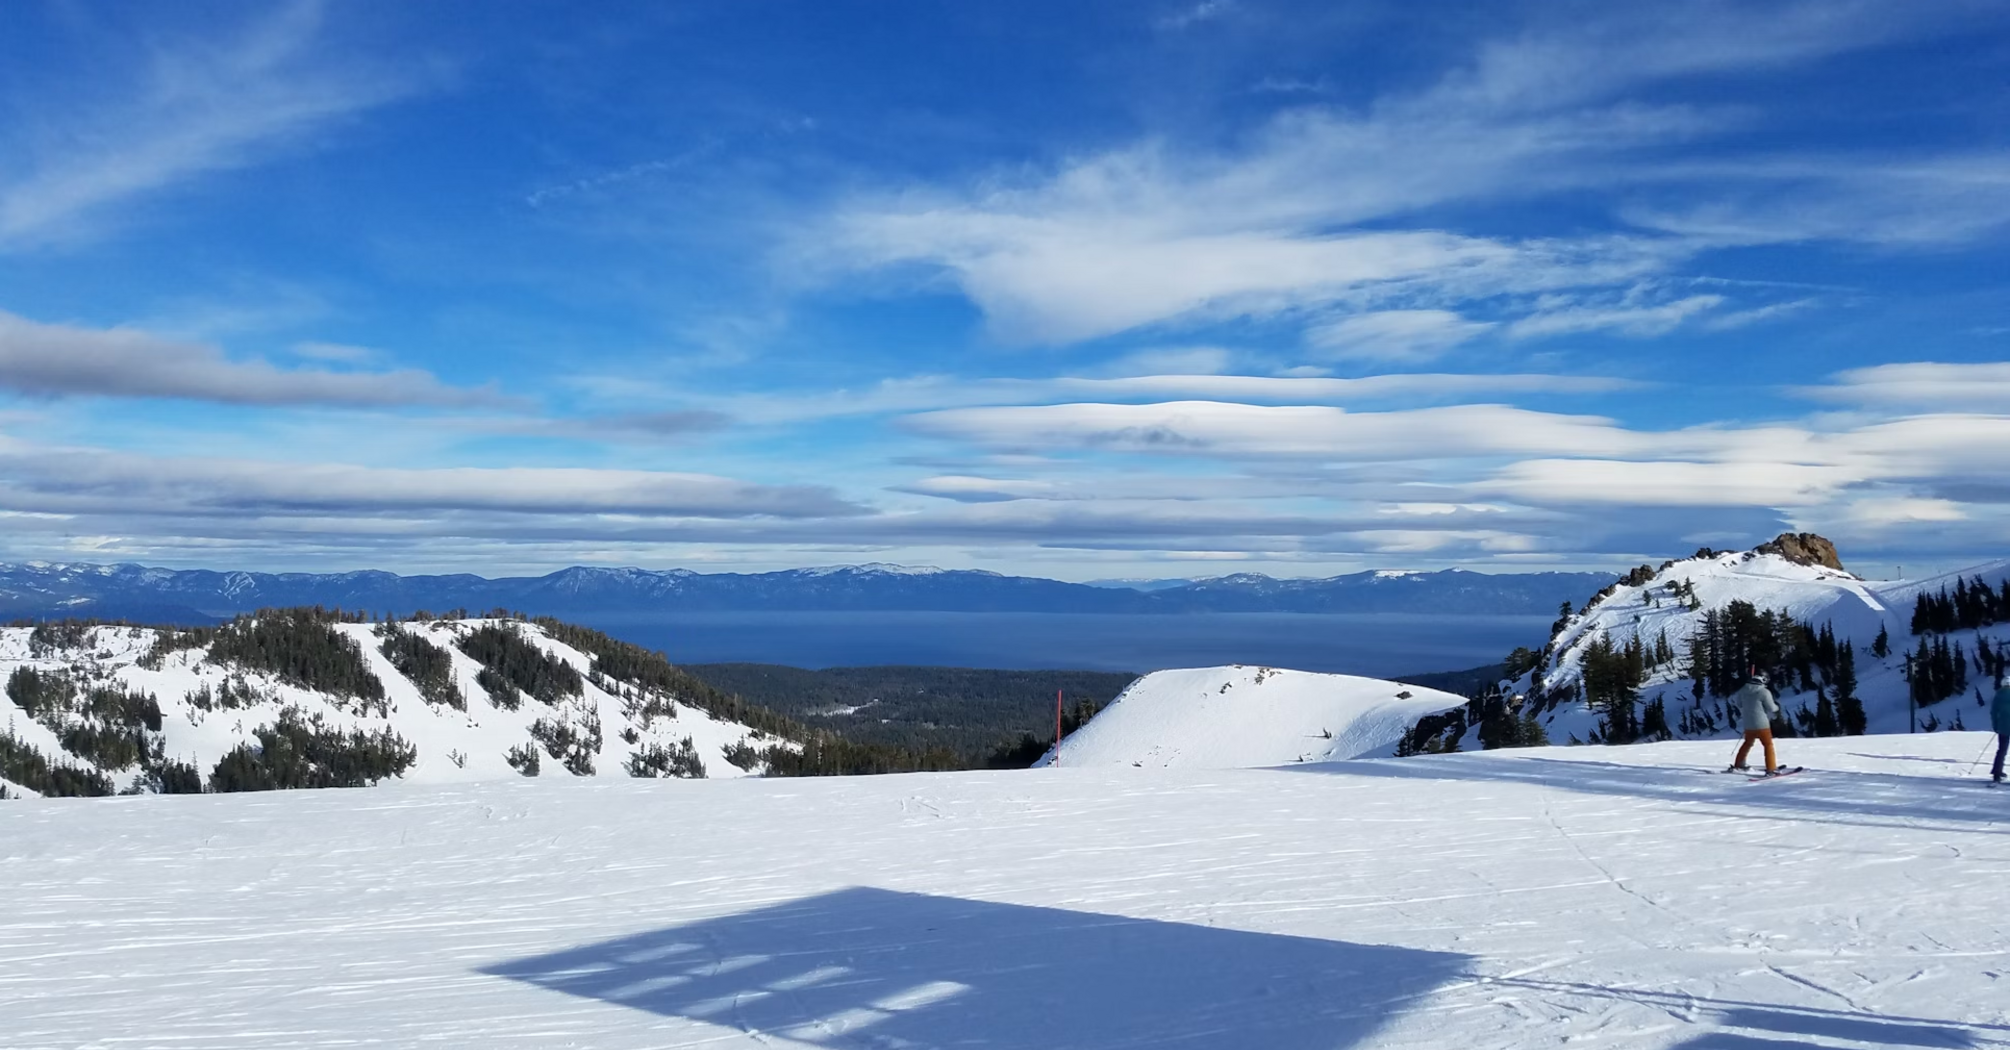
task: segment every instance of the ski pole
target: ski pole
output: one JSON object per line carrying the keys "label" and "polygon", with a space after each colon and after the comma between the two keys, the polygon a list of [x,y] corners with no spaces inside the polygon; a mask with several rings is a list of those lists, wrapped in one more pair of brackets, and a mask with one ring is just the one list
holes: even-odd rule
{"label": "ski pole", "polygon": [[1991,748],[1996,742],[1993,738],[1986,741],[1983,750],[1977,757],[1975,761],[1966,775],[1972,775],[1986,757],[1990,754]]}

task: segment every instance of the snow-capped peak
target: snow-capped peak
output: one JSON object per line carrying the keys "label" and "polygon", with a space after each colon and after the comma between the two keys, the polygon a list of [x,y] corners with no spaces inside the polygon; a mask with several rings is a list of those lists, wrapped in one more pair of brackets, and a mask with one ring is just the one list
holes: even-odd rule
{"label": "snow-capped peak", "polygon": [[[1838,681],[1851,679],[1870,731],[1904,731],[1915,719],[1908,655],[1920,644],[1913,632],[1916,601],[1977,579],[1993,590],[2010,578],[2010,561],[1992,562],[1925,581],[1866,581],[1847,571],[1829,541],[1811,534],[1789,534],[1745,552],[1701,551],[1689,558],[1638,568],[1559,620],[1548,643],[1508,689],[1537,699],[1559,743],[1569,736],[1590,740],[1605,722],[1585,703],[1592,688],[1586,674],[1595,654],[1639,652],[1638,703],[1662,702],[1669,734],[1711,737],[1731,730],[1724,695],[1749,668],[1747,655],[1772,651],[1797,673],[1776,676],[1773,685],[1788,715],[1804,719],[1824,704],[1839,702]],[[2010,623],[1982,621],[1949,634],[1921,628],[1962,667],[2010,639]],[[1953,697],[1941,692],[1921,701],[1925,707],[1945,703],[1917,720],[1926,727],[1960,727],[1976,717],[1968,687],[1955,682]],[[1732,616],[1742,617],[1735,669],[1722,667],[1725,646],[1701,650],[1719,658],[1715,665],[1693,659],[1701,645]],[[1823,660],[1839,661],[1845,649],[1855,665],[1847,675],[1834,665],[1787,661],[1792,652],[1808,653],[1814,636],[1832,638]],[[1776,641],[1750,643],[1752,637],[1771,637]]]}
{"label": "snow-capped peak", "polygon": [[870,574],[916,576],[940,575],[951,570],[930,566],[909,566],[892,563],[871,562],[852,565],[831,565],[807,568],[795,571],[804,576],[863,575]]}

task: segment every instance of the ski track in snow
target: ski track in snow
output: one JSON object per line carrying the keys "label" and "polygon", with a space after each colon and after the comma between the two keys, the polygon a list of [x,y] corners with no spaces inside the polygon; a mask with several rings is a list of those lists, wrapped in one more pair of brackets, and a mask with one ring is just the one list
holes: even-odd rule
{"label": "ski track in snow", "polygon": [[1097,1048],[1598,1047],[1777,1050],[1787,1047],[2010,1047],[2010,793],[1956,780],[1986,740],[1984,733],[1782,741],[1783,758],[1812,766],[1810,774],[1768,785],[1715,775],[1729,746],[1720,742],[1530,750],[1228,770],[1111,767],[801,780],[665,781],[554,778],[243,795],[27,800],[0,805],[0,1045],[13,1050],[101,1047],[896,1047]]}

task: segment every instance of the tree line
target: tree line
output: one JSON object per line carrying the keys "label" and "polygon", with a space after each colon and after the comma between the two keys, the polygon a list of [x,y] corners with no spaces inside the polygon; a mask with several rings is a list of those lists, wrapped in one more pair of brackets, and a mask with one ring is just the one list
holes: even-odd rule
{"label": "tree line", "polygon": [[1945,634],[1960,630],[1971,630],[2010,620],[2010,578],[2006,578],[1998,588],[1991,588],[1979,575],[1967,580],[1957,578],[1952,588],[1942,587],[1937,593],[1917,595],[1911,621],[1911,633],[1916,636],[1932,633]]}

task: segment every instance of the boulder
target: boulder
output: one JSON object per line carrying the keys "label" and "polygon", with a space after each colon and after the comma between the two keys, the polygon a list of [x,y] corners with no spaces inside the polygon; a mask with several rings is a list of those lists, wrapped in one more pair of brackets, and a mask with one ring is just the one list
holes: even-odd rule
{"label": "boulder", "polygon": [[1774,554],[1798,564],[1825,567],[1839,571],[1847,571],[1841,562],[1833,543],[1820,535],[1809,533],[1784,533],[1774,539],[1755,548],[1755,554]]}

